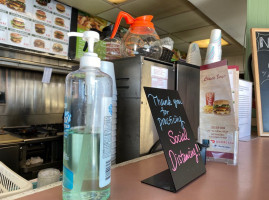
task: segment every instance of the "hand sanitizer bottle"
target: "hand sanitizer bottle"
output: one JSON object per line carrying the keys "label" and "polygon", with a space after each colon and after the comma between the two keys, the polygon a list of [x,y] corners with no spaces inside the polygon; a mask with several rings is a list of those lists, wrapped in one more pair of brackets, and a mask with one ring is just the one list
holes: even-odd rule
{"label": "hand sanitizer bottle", "polygon": [[92,31],[86,31],[83,33],[70,33],[67,35],[81,37],[88,42],[88,52],[81,57],[79,70],[78,70],[67,75],[66,80],[65,105],[64,122],[64,143],[63,166],[63,199],[70,200],[98,199],[103,200],[109,199],[110,193],[111,154],[112,107],[112,80],[110,76],[100,71],[100,60],[93,51],[94,42],[99,41],[99,33]]}

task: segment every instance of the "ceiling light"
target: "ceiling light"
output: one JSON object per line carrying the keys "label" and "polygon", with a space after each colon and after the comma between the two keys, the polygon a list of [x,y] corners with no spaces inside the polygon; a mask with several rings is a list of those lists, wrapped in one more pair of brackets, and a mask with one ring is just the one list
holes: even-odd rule
{"label": "ceiling light", "polygon": [[114,4],[118,4],[128,1],[126,0],[106,0],[109,2]]}
{"label": "ceiling light", "polygon": [[[193,43],[197,43],[200,48],[207,48],[209,44],[210,40],[211,39],[205,39],[203,40],[193,41]],[[225,40],[221,38],[221,46],[229,45],[229,43]]]}

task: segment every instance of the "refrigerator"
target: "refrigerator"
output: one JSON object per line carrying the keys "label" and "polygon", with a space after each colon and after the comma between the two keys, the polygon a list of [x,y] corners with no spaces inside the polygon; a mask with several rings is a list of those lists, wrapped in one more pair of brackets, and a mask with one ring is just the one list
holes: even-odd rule
{"label": "refrigerator", "polygon": [[141,56],[135,56],[137,57],[132,57],[115,60],[113,61],[114,65],[117,89],[117,125],[116,148],[116,163],[118,163],[149,154],[152,147],[157,144],[159,139],[151,113],[143,87],[151,87],[175,90],[175,67],[173,63],[169,63]]}
{"label": "refrigerator", "polygon": [[195,138],[197,139],[198,137],[199,119],[199,115],[200,93],[200,66],[198,66],[186,63],[181,61],[177,61],[176,64],[176,89],[178,92],[183,103],[184,108],[186,112],[189,122]]}

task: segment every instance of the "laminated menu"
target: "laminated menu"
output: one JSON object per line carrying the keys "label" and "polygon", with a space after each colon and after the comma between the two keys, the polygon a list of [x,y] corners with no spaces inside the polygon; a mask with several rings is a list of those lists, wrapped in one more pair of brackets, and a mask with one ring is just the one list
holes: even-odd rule
{"label": "laminated menu", "polygon": [[207,160],[219,161],[224,162],[231,164],[236,164],[237,162],[238,134],[233,103],[233,99],[231,87],[228,70],[227,61],[218,62],[202,66],[201,65],[200,72],[200,121],[199,140],[202,144],[202,139],[207,139],[210,141],[210,145],[206,152]]}
{"label": "laminated menu", "polygon": [[67,51],[69,42],[67,34],[70,30],[71,14],[72,8],[63,4],[53,0],[49,1],[39,0],[0,0],[0,43],[6,44],[38,51],[67,56]]}

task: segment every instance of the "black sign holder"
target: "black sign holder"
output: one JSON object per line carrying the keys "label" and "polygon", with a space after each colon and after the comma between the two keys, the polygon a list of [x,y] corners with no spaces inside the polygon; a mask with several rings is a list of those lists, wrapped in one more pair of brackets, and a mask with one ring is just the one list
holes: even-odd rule
{"label": "black sign holder", "polygon": [[175,192],[176,192],[175,186],[171,176],[170,171],[169,169],[168,169],[146,179],[142,181],[141,182],[155,187],[163,189],[168,191]]}
{"label": "black sign holder", "polygon": [[161,142],[168,167],[168,169],[157,174],[140,182],[172,192],[176,192],[183,187],[206,172],[204,164],[201,157],[199,148],[195,141],[195,139],[185,112],[184,108],[177,91],[173,90],[168,90],[144,87],[145,91],[157,131]]}

